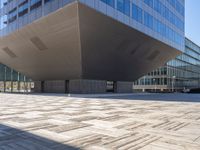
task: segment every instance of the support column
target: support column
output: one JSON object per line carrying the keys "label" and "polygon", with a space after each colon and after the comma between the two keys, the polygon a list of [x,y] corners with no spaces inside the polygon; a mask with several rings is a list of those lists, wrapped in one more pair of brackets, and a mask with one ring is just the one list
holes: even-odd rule
{"label": "support column", "polygon": [[31,89],[32,85],[31,87],[32,83],[31,85],[32,82],[28,82],[29,84],[29,90],[31,93]]}
{"label": "support column", "polygon": [[69,80],[65,80],[65,93],[69,93]]}
{"label": "support column", "polygon": [[7,70],[5,65],[4,70],[4,92],[6,92],[6,87],[7,75]]}
{"label": "support column", "polygon": [[41,92],[44,93],[45,85],[44,87],[45,81],[41,81]]}
{"label": "support column", "polygon": [[11,94],[13,91],[13,81],[11,81]]}
{"label": "support column", "polygon": [[114,93],[118,93],[118,86],[117,81],[113,81],[113,91]]}
{"label": "support column", "polygon": [[6,81],[4,81],[4,92],[6,92]]}
{"label": "support column", "polygon": [[17,81],[17,91],[20,92],[20,81]]}

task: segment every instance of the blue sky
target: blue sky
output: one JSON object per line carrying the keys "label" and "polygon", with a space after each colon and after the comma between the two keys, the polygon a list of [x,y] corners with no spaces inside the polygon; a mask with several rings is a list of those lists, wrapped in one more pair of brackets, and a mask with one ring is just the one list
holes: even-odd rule
{"label": "blue sky", "polygon": [[185,0],[185,8],[186,6],[185,11],[185,33],[186,37],[187,37],[200,46],[200,0]]}

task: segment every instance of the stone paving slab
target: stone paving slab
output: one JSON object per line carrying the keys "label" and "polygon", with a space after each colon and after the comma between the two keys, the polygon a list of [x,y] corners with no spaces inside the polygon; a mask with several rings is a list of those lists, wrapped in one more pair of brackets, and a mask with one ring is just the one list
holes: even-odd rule
{"label": "stone paving slab", "polygon": [[[108,97],[110,98],[91,98],[69,97],[62,95],[38,95],[0,94],[0,150],[76,150],[80,149],[91,150],[173,150],[200,150],[200,103],[196,102],[169,101],[135,100],[133,95],[131,99]],[[200,99],[200,95],[196,97]]]}

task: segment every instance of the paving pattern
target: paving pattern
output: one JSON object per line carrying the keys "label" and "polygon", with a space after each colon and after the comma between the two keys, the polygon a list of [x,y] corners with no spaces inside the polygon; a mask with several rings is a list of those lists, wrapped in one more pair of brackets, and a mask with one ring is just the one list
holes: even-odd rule
{"label": "paving pattern", "polygon": [[173,102],[155,101],[137,100],[89,98],[70,97],[59,95],[30,95],[8,94],[0,94],[0,150],[76,150],[80,149],[93,150],[174,150],[200,150],[200,103],[184,102]]}

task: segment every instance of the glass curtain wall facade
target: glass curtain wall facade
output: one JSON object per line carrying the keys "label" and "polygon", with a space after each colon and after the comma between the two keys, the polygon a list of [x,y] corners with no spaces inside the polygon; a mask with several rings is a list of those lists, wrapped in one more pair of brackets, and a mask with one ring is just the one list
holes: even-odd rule
{"label": "glass curtain wall facade", "polygon": [[31,79],[12,69],[3,64],[0,64],[0,91],[3,92],[30,92],[32,84],[31,81]]}
{"label": "glass curtain wall facade", "polygon": [[174,90],[178,91],[186,89],[196,88],[200,88],[200,47],[187,38],[185,38],[185,48],[184,53],[176,57],[176,59],[170,61],[163,66],[153,71],[147,75],[134,82],[134,88],[135,90],[144,91],[170,91]]}
{"label": "glass curtain wall facade", "polygon": [[[104,5],[100,3],[98,4],[94,3],[93,6],[88,1],[88,5],[89,5],[116,19],[137,29],[142,32],[144,32],[149,35],[153,37],[178,49],[183,50],[184,42],[184,0],[174,0],[173,5],[171,0],[143,0],[139,1],[135,0],[100,0],[108,5]],[[80,0],[82,1],[87,4],[87,0]],[[112,9],[113,8],[117,9],[117,11]]]}
{"label": "glass curtain wall facade", "polygon": [[53,12],[71,2],[78,1],[103,13],[142,32],[143,32],[161,41],[178,49],[183,51],[184,47],[184,0],[1,0],[0,23],[1,27],[0,36],[4,36],[38,19],[43,16],[47,15],[52,12]]}

